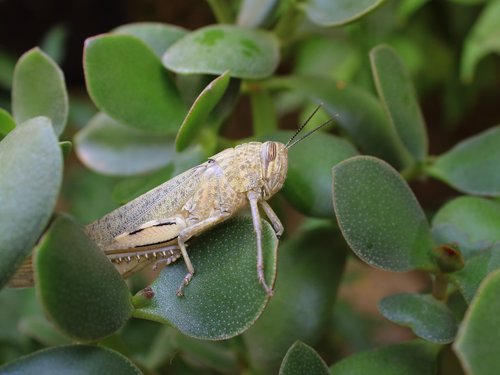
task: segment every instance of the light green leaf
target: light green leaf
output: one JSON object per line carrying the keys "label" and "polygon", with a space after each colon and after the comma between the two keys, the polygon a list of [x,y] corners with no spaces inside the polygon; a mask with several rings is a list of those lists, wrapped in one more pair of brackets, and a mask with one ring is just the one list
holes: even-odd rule
{"label": "light green leaf", "polygon": [[279,62],[279,46],[278,41],[274,35],[266,31],[249,29],[230,25],[216,25],[199,29],[183,37],[168,49],[162,59],[163,63],[168,69],[180,74],[209,74],[220,75],[228,70],[231,77],[250,79],[265,78],[273,73]]}
{"label": "light green leaf", "polygon": [[137,129],[123,125],[103,113],[99,113],[92,118],[89,124],[77,133],[74,138],[76,152],[80,160],[89,168],[102,174],[126,176],[149,172],[167,165],[173,158],[175,154],[172,136],[159,134]]}
{"label": "light green leaf", "polygon": [[5,110],[1,108],[0,109],[0,139],[4,136],[8,134],[9,132],[15,128],[15,124],[14,120],[10,114]]}
{"label": "light green leaf", "polygon": [[[239,334],[249,328],[261,314],[269,299],[265,291],[258,282],[256,266],[256,241],[251,217],[234,218],[189,241],[189,255],[195,269],[196,273],[189,285],[184,289],[185,297],[176,297],[176,291],[187,272],[185,264],[180,260],[165,268],[151,286],[152,296],[149,306],[141,307],[134,311],[135,316],[173,325],[186,335],[203,339],[220,340],[229,338]],[[265,273],[268,284],[273,285],[276,273],[276,254],[278,242],[272,228],[266,221],[262,221]]]}
{"label": "light green leaf", "polygon": [[137,23],[133,23],[122,25],[111,31],[116,34],[125,34],[132,35],[140,39],[153,50],[160,59],[169,46],[174,43],[183,36],[187,34],[187,30],[178,26],[153,22],[139,22]]}
{"label": "light green leaf", "polygon": [[320,375],[327,375],[329,374],[327,366],[320,356],[309,346],[299,341],[290,347],[284,358],[279,371],[279,375],[307,375],[311,374]]}
{"label": "light green leaf", "polygon": [[357,255],[370,265],[380,268],[393,271],[406,271],[414,269],[434,270],[436,266],[430,254],[433,244],[427,221],[422,209],[407,184],[395,170],[383,161],[372,157],[360,156],[343,161],[333,168],[333,203],[340,229],[350,246]]}
{"label": "light green leaf", "polygon": [[430,295],[424,295],[404,293],[387,297],[381,300],[379,304],[379,310],[383,316],[393,322],[401,325],[410,327],[416,335],[428,341],[440,344],[444,344],[452,342],[455,336],[458,327],[458,323],[454,315],[445,304],[437,300]]}
{"label": "light green leaf", "polygon": [[237,17],[236,24],[241,27],[256,28],[263,25],[270,16],[272,12],[276,9],[279,3],[277,0],[245,0],[241,2],[241,3]]}
{"label": "light green leaf", "polygon": [[500,358],[498,355],[498,343],[500,340],[500,316],[497,311],[500,311],[500,300],[498,296],[500,292],[500,270],[497,270],[486,278],[482,283],[468,310],[462,323],[453,348],[464,368],[467,373],[478,375],[496,375],[500,366]]}
{"label": "light green leaf", "polygon": [[96,341],[117,331],[128,319],[132,311],[128,287],[114,267],[101,250],[86,236],[81,228],[68,216],[60,216],[54,222],[42,239],[35,252],[35,272],[37,293],[43,305],[46,312],[54,323],[65,333],[81,342]]}
{"label": "light green leaf", "polygon": [[61,135],[65,127],[68,115],[69,108],[67,91],[63,73],[54,61],[42,51],[38,48],[34,48],[22,55],[15,66],[12,91],[12,112],[17,124],[19,124],[38,116],[44,116],[50,119],[57,135]]}
{"label": "light green leaf", "polygon": [[379,6],[385,1],[383,0],[359,0],[355,1],[347,0],[337,0],[333,1],[329,0],[309,0],[305,6],[307,16],[315,23],[322,26],[341,26],[355,21],[376,9]]}
{"label": "light green leaf", "polygon": [[42,117],[37,117],[19,126],[8,134],[0,144],[0,234],[0,288],[4,285],[29,253],[35,244],[49,220],[59,192],[62,176],[62,154],[49,119]]}
{"label": "light green leaf", "polygon": [[405,146],[416,160],[423,161],[427,154],[428,143],[424,120],[420,109],[415,90],[408,72],[396,52],[390,47],[383,45],[379,45],[371,50],[370,55],[371,67],[377,91],[388,117]]}
{"label": "light green leaf", "polygon": [[500,173],[498,173],[498,167],[500,164],[500,126],[496,126],[473,137],[467,139],[459,143],[446,153],[441,155],[436,159],[435,163],[428,168],[428,173],[450,185],[460,191],[471,194],[493,196],[500,196]]}
{"label": "light green leaf", "polygon": [[165,133],[172,133],[176,132],[186,112],[186,108],[172,79],[164,69],[157,57],[151,49],[136,37],[129,35],[108,34],[86,39],[84,53],[84,66],[87,89],[90,96],[98,108],[110,116],[126,125],[141,129]]}

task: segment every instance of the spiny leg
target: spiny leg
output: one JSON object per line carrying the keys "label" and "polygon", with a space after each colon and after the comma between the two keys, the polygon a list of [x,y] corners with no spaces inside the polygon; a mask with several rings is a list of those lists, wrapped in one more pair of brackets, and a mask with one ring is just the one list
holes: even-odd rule
{"label": "spiny leg", "polygon": [[271,222],[272,225],[278,238],[283,234],[284,230],[284,228],[281,222],[276,214],[272,208],[267,201],[263,200],[259,201],[259,202],[264,211]]}
{"label": "spiny leg", "polygon": [[264,266],[262,244],[262,230],[259,211],[258,206],[258,198],[256,193],[252,191],[247,193],[247,197],[249,201],[252,214],[253,224],[256,235],[257,243],[257,271],[258,279],[260,283],[268,295],[272,296],[273,292],[272,288],[268,286],[265,279],[264,270]]}

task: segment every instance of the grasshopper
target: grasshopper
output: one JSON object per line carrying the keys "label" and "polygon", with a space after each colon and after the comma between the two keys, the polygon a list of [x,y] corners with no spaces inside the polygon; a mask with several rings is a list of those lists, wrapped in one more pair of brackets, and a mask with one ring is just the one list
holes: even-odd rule
{"label": "grasshopper", "polygon": [[177,296],[183,296],[183,290],[193,278],[195,269],[188,255],[187,246],[188,240],[204,232],[232,216],[249,205],[257,241],[257,273],[258,281],[269,296],[274,292],[265,279],[262,244],[262,232],[259,209],[262,208],[272,225],[277,236],[281,236],[284,229],[279,219],[267,201],[271,197],[282,188],[286,178],[288,165],[288,149],[322,127],[330,123],[328,121],[309,132],[296,141],[295,139],[320,107],[318,107],[286,144],[274,141],[245,143],[232,148],[228,148],[211,157],[204,163],[194,167],[162,184],[106,215],[100,219],[86,226],[85,232],[103,251],[123,277],[127,277],[152,263],[154,268],[161,264],[169,264],[182,257],[186,265],[187,273],[177,290]]}

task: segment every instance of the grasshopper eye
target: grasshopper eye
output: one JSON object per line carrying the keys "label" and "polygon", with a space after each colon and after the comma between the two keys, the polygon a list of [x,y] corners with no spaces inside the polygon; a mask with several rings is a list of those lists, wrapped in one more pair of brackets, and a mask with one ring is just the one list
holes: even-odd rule
{"label": "grasshopper eye", "polygon": [[265,153],[267,161],[272,161],[276,159],[277,152],[277,148],[275,143],[273,142],[267,142],[266,145],[266,153]]}

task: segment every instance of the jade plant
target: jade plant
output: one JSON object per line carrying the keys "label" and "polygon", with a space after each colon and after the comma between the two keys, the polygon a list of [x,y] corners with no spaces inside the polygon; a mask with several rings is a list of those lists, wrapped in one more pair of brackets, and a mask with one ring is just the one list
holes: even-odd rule
{"label": "jade plant", "polygon": [[[471,107],[479,92],[492,89],[485,76],[496,71],[485,56],[499,47],[499,1],[446,1],[452,18],[457,9],[475,9],[468,14],[471,26],[461,39],[463,50],[459,60],[453,45],[446,45],[426,29],[418,14],[432,14],[434,5],[421,1],[320,1],[241,1],[211,0],[209,4],[218,23],[194,30],[163,23],[131,23],[87,39],[82,49],[86,88],[94,113],[84,126],[76,126],[73,97],[70,107],[64,74],[52,57],[40,48],[30,49],[17,60],[11,79],[2,79],[1,84],[12,90],[10,110],[0,108],[0,288],[0,373],[95,373],[124,374],[185,373],[191,370],[219,373],[355,374],[495,374],[500,365],[497,349],[500,338],[500,199],[500,127],[491,125],[437,154],[429,154],[428,127],[448,127]],[[186,271],[182,261],[175,262],[153,276],[146,272],[124,280],[103,252],[84,232],[83,226],[224,149],[247,141],[287,140],[319,103],[322,109],[311,119],[312,127],[332,118],[332,124],[289,149],[288,177],[281,192],[270,201],[285,225],[285,235],[278,239],[268,221],[262,221],[266,279],[274,281],[274,296],[264,293],[256,277],[256,241],[251,218],[244,212],[189,241],[189,254],[198,271],[181,299],[175,292]],[[418,271],[429,283],[423,292],[391,295],[379,300],[379,311],[389,322],[411,329],[414,339],[341,356],[333,319],[351,314],[340,310],[337,295],[348,258],[381,270],[397,272]],[[447,114],[440,123],[426,123],[419,98],[441,86],[473,85],[478,76],[483,80],[468,96],[447,91]],[[436,207],[423,206],[412,187],[433,180],[455,192]],[[247,137],[228,137],[228,127]],[[252,116],[240,115],[248,105]],[[251,124],[250,133],[240,122]],[[16,290],[11,286],[35,286]]]}

